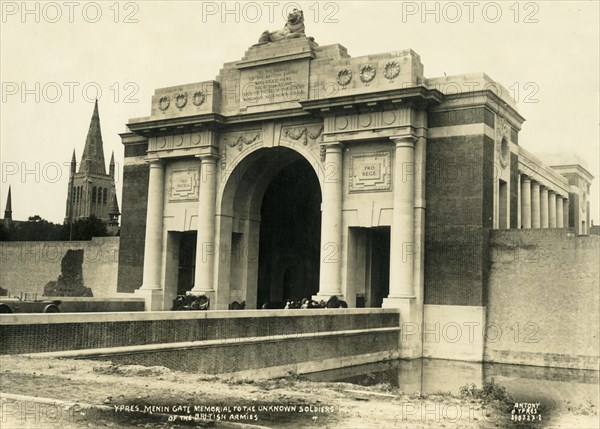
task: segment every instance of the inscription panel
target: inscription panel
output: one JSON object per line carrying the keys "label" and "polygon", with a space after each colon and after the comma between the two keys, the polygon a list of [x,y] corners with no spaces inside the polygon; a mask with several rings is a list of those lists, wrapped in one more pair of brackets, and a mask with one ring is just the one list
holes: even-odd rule
{"label": "inscription panel", "polygon": [[351,162],[349,188],[349,192],[360,192],[387,191],[391,190],[391,151],[381,151],[375,152],[352,155]]}
{"label": "inscription panel", "polygon": [[170,177],[169,194],[169,202],[176,201],[198,201],[199,179],[199,172],[197,168],[188,168],[186,169],[180,169],[171,171]]}
{"label": "inscription panel", "polygon": [[294,101],[306,100],[308,96],[309,68],[308,60],[301,60],[254,67],[242,70],[241,73],[240,98],[242,107]]}

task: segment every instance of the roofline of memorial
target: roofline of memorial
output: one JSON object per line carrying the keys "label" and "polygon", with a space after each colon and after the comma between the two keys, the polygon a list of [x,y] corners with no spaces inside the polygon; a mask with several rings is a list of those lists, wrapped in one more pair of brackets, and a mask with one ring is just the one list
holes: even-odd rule
{"label": "roofline of memorial", "polygon": [[464,97],[467,95],[470,97],[483,96],[488,96],[492,98],[498,104],[505,108],[521,122],[522,125],[526,120],[515,108],[492,90],[490,89],[481,90],[463,93],[451,94],[444,94],[445,99],[459,98]]}
{"label": "roofline of memorial", "polygon": [[321,99],[299,101],[300,107],[296,107],[265,112],[245,113],[240,113],[230,116],[214,113],[180,117],[158,118],[146,117],[133,120],[127,124],[128,129],[135,134],[146,137],[176,132],[184,133],[192,130],[219,129],[227,125],[231,125],[284,118],[320,115],[364,107],[371,109],[388,105],[395,105],[406,102],[429,105],[440,105],[446,100],[456,98],[483,96],[490,98],[495,104],[507,110],[521,123],[526,120],[512,106],[491,90],[485,90],[454,94],[443,94],[441,91],[423,86],[414,87],[360,94],[346,95]]}
{"label": "roofline of memorial", "polygon": [[[559,170],[561,169],[570,168],[574,168],[580,170],[583,174],[587,176],[586,178],[591,182],[595,177],[590,173],[588,169],[580,164],[557,164],[559,165],[554,165],[550,166],[550,168]],[[563,172],[558,171],[559,174],[564,175]],[[568,174],[570,172],[564,172]]]}
{"label": "roofline of memorial", "polygon": [[430,89],[423,86],[387,91],[382,91],[370,93],[333,97],[324,99],[299,101],[301,107],[277,110],[266,112],[244,113],[228,116],[216,113],[179,117],[161,118],[155,119],[151,117],[141,118],[128,123],[127,127],[132,133],[146,137],[163,133],[172,133],[174,129],[183,133],[201,127],[211,129],[220,128],[226,125],[230,125],[283,118],[298,117],[310,115],[328,110],[338,110],[352,108],[362,105],[370,107],[385,104],[395,104],[407,101],[420,101],[429,104],[440,104],[444,98],[443,93],[436,89]]}
{"label": "roofline of memorial", "polygon": [[424,86],[417,86],[415,87],[405,88],[393,90],[389,90],[359,94],[347,95],[321,99],[300,101],[301,106],[306,110],[317,113],[350,108],[360,105],[364,105],[368,107],[373,107],[379,104],[398,104],[407,101],[413,101],[418,100],[427,104],[441,104],[444,100],[444,94],[440,91],[436,89],[431,89]]}

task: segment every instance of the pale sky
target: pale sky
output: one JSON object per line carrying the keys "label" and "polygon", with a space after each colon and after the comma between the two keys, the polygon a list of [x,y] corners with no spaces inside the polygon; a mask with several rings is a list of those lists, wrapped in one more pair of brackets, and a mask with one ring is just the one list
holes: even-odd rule
{"label": "pale sky", "polygon": [[[8,186],[12,185],[13,219],[24,220],[35,213],[55,223],[64,220],[70,158],[74,147],[80,160],[97,90],[101,90],[99,105],[106,161],[113,150],[120,169],[124,155],[119,136],[130,118],[149,116],[152,93],[158,88],[215,79],[223,63],[239,60],[265,29],[274,30],[284,26],[283,11],[298,5],[304,10],[306,31],[320,46],[338,43],[346,47],[352,57],[411,48],[421,56],[427,78],[483,71],[514,93],[520,114],[526,118],[518,143],[533,153],[573,151],[586,160],[588,170],[596,177],[592,190],[592,220],[600,224],[598,189],[600,172],[599,131],[600,88],[599,79],[599,5],[598,1],[498,2],[428,2],[424,11],[422,2],[227,2],[229,13],[223,14],[223,2],[175,1],[95,2],[28,2],[24,12],[22,2],[3,1],[0,48],[2,95],[0,107],[0,159],[2,166],[0,201],[3,216]],[[121,176],[116,184],[121,205]]]}

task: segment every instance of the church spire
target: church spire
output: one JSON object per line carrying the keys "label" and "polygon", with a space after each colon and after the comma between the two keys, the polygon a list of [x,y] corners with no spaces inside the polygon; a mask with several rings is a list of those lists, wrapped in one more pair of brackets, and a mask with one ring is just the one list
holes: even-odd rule
{"label": "church spire", "polygon": [[74,147],[71,162],[71,175],[73,175],[76,171],[76,156],[75,149]]}
{"label": "church spire", "polygon": [[111,157],[109,165],[109,176],[111,176],[114,180],[115,174],[115,166],[114,153],[114,149],[111,154]]}
{"label": "church spire", "polygon": [[90,124],[82,157],[82,160],[79,172],[106,174],[105,162],[103,148],[103,144],[100,126],[100,122],[98,110],[98,100],[96,99],[93,113]]}
{"label": "church spire", "polygon": [[111,207],[108,214],[109,214],[109,220],[108,225],[118,226],[118,219],[121,213],[120,213],[116,194],[113,194],[112,202]]}
{"label": "church spire", "polygon": [[8,195],[7,198],[5,211],[4,218],[6,220],[12,220],[12,205],[11,190],[11,186],[9,185]]}

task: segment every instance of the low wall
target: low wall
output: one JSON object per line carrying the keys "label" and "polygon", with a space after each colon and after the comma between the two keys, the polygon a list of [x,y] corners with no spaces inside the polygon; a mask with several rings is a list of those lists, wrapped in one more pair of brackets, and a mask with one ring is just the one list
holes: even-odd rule
{"label": "low wall", "polygon": [[57,297],[61,302],[60,309],[61,313],[106,312],[127,312],[144,311],[145,307],[145,300],[142,298],[85,298],[63,297]]}
{"label": "low wall", "polygon": [[41,353],[52,356],[100,359],[107,359],[117,363],[132,364],[163,365],[174,369],[206,373],[242,373],[260,369],[263,376],[282,375],[289,371],[309,372],[398,358],[400,332],[399,311],[392,309],[317,309],[313,310],[263,310],[184,312],[98,313],[67,314],[0,315],[0,354]]}
{"label": "low wall", "polygon": [[486,322],[487,334],[484,351],[484,360],[491,362],[585,369],[598,369],[599,357],[598,333],[600,325],[600,318],[598,310],[600,283],[599,263],[600,257],[600,235],[577,236],[567,229],[532,229],[528,230],[493,230],[490,239],[491,265],[488,289],[488,301]]}
{"label": "low wall", "polygon": [[61,273],[61,262],[68,250],[84,250],[82,267],[84,286],[90,288],[95,298],[113,297],[116,293],[119,245],[119,237],[98,237],[88,241],[47,241],[43,242],[11,241],[0,242],[0,287],[9,290],[11,295],[17,295],[21,292],[28,292],[37,293],[41,298],[45,285],[50,281],[56,281]]}

